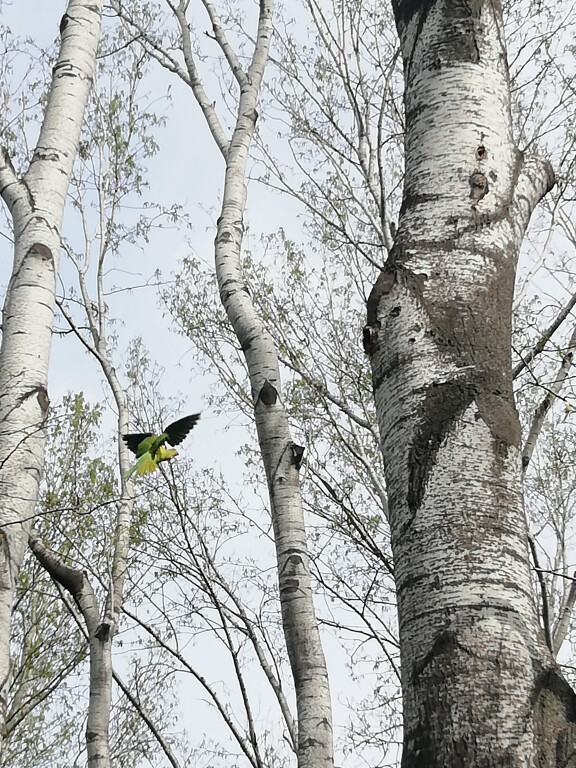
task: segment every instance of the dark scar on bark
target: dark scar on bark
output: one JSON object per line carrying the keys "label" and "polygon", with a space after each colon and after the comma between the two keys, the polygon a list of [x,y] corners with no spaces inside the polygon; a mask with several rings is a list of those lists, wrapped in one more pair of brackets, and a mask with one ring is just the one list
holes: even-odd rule
{"label": "dark scar on bark", "polygon": [[413,439],[408,458],[409,476],[407,499],[410,511],[414,513],[419,509],[426,487],[429,474],[435,464],[438,451],[444,439],[451,429],[454,423],[464,412],[476,396],[476,388],[473,382],[465,379],[439,383],[428,388],[423,402],[419,409],[420,415],[420,422]]}

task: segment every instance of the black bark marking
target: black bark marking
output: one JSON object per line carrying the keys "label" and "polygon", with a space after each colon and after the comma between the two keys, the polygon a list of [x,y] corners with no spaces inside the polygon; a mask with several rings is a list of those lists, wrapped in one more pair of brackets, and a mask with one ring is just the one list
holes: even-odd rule
{"label": "black bark marking", "polygon": [[300,587],[300,583],[297,573],[304,568],[304,564],[301,553],[294,549],[290,549],[291,554],[289,554],[285,561],[282,569],[281,592],[285,593],[292,594],[298,591]]}
{"label": "black bark marking", "polygon": [[41,409],[44,418],[46,417],[50,402],[45,385],[38,385],[20,395],[17,399],[17,403],[16,408],[20,407],[27,399],[36,395],[37,401]]}
{"label": "black bark marking", "polygon": [[378,321],[378,308],[381,297],[388,294],[392,289],[396,281],[395,271],[387,265],[381,271],[370,293],[367,303],[367,327],[378,329],[381,325]]}
{"label": "black bark marking", "polygon": [[365,354],[370,356],[375,352],[377,348],[378,332],[381,326],[379,321],[374,321],[374,325],[366,325],[363,329],[363,347]]}
{"label": "black bark marking", "polygon": [[22,182],[26,191],[28,201],[31,211],[35,211],[36,209],[35,200],[33,195],[27,182],[24,179]]}
{"label": "black bark marking", "polygon": [[4,162],[9,168],[14,176],[16,176],[15,169],[11,159],[10,153],[6,147],[1,147],[0,150]]}
{"label": "black bark marking", "polygon": [[[402,764],[403,768],[468,768],[475,765],[484,768],[517,768],[519,754],[517,744],[505,745],[493,738],[493,732],[483,727],[482,714],[492,715],[491,708],[497,713],[500,706],[499,692],[494,687],[494,681],[500,677],[502,665],[512,673],[516,663],[513,655],[500,656],[498,649],[493,647],[487,656],[480,645],[472,649],[460,641],[458,630],[445,628],[439,632],[429,646],[429,651],[411,666],[411,684],[418,692],[418,721],[405,733],[404,750]],[[476,677],[476,696],[462,709],[463,714],[454,719],[454,697],[453,682]],[[535,768],[557,768],[561,765],[574,768],[574,763],[551,760],[534,762]],[[524,618],[511,610],[513,624],[520,630],[526,626]],[[468,729],[460,727],[469,715],[474,726]],[[526,718],[532,717],[533,707],[525,706]],[[472,632],[475,621],[462,625]],[[507,606],[499,606],[497,611],[506,610]]]}
{"label": "black bark marking", "polygon": [[403,50],[403,58],[406,84],[409,81],[413,58],[417,46],[429,12],[437,0],[396,0],[393,4],[393,10],[397,27],[400,31],[402,24],[405,28],[416,13],[419,13],[418,24],[414,39],[414,44],[408,55]]}
{"label": "black bark marking", "polygon": [[42,412],[44,417],[46,417],[50,405],[50,401],[45,387],[39,386],[37,389],[37,400]]}
{"label": "black bark marking", "polygon": [[397,23],[401,21],[404,25],[408,24],[414,14],[419,12],[424,16],[429,9],[434,4],[435,0],[397,0],[393,4],[394,15]]}
{"label": "black bark marking", "polygon": [[[55,149],[46,148],[42,147],[37,147],[33,155],[32,162],[40,161],[44,161],[59,162],[60,158],[59,152]],[[56,68],[55,66],[54,70],[55,72]]]}
{"label": "black bark marking", "polygon": [[94,634],[95,638],[102,642],[104,642],[110,638],[111,625],[106,622],[101,622],[98,626]]}
{"label": "black bark marking", "polygon": [[60,33],[62,36],[64,32],[72,18],[68,13],[64,13],[60,21],[59,29]]}
{"label": "black bark marking", "polygon": [[266,406],[270,406],[274,405],[277,401],[278,397],[278,392],[276,388],[266,379],[261,389],[256,402],[260,401]]}
{"label": "black bark marking", "polygon": [[[487,425],[495,442],[495,448],[499,455],[506,455],[509,445],[520,446],[520,428],[513,398],[509,341],[511,334],[511,298],[513,294],[514,264],[512,254],[495,249],[485,249],[480,251],[486,259],[494,262],[498,268],[493,276],[487,281],[485,289],[465,301],[456,296],[436,303],[421,292],[420,299],[429,319],[431,333],[440,353],[455,364],[458,369],[471,368],[467,378],[474,381],[474,396],[478,409],[478,415]],[[460,377],[451,383],[451,387],[470,387]],[[507,343],[495,343],[496,339],[505,339]],[[429,248],[429,243],[419,244],[419,247]],[[464,403],[467,397],[461,396]]]}
{"label": "black bark marking", "polygon": [[295,468],[298,470],[300,469],[303,463],[303,459],[305,448],[292,442],[290,445],[290,449],[292,454],[292,462]]}
{"label": "black bark marking", "polygon": [[299,580],[295,578],[292,578],[284,580],[280,591],[283,594],[293,594],[297,592],[299,588]]}
{"label": "black bark marking", "polygon": [[41,243],[35,242],[26,253],[26,257],[38,256],[44,261],[53,261],[53,255],[51,250],[45,245]]}
{"label": "black bark marking", "polygon": [[431,648],[421,661],[414,665],[412,676],[415,685],[418,678],[424,670],[438,656],[446,654],[451,655],[455,649],[459,647],[464,650],[457,641],[455,632],[446,630],[438,635]]}
{"label": "black bark marking", "polygon": [[[444,66],[453,66],[461,62],[480,63],[480,52],[477,39],[476,26],[480,21],[480,14],[482,3],[478,0],[444,0],[441,11],[436,14],[437,29],[433,38],[427,39],[424,53],[425,61],[422,68],[440,69]],[[403,39],[403,56],[406,85],[410,85],[412,63],[429,15],[437,4],[436,0],[397,0],[392,4],[397,26],[402,38],[405,29],[413,21],[413,17],[418,14],[417,27],[414,34],[412,48],[407,50]]]}
{"label": "black bark marking", "polygon": [[469,377],[433,385],[427,390],[424,400],[419,410],[419,425],[413,439],[408,458],[409,478],[407,500],[410,511],[414,513],[419,509],[425,490],[429,474],[436,462],[436,457],[441,444],[455,422],[464,412],[476,395],[476,387]]}
{"label": "black bark marking", "polygon": [[444,26],[442,39],[437,40],[441,47],[448,49],[449,53],[447,57],[452,65],[456,62],[466,62],[479,63],[480,57],[475,26],[480,21],[480,12],[482,3],[477,0],[448,0],[445,4],[443,18]]}
{"label": "black bark marking", "polygon": [[[76,78],[81,76],[73,66],[69,62],[65,61],[58,64],[53,67],[53,76],[64,77]],[[57,159],[55,158],[44,158],[47,159]]]}

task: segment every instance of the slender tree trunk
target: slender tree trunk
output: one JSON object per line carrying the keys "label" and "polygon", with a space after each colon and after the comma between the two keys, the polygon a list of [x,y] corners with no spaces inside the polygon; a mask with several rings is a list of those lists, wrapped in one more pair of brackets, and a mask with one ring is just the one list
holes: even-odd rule
{"label": "slender tree trunk", "polygon": [[5,147],[0,158],[0,191],[13,216],[15,242],[13,267],[3,312],[2,340],[0,355],[0,728],[4,728],[10,679],[9,648],[11,610],[15,586],[33,519],[43,467],[44,423],[48,411],[47,375],[52,333],[56,279],[58,269],[61,225],[66,197],[92,77],[100,30],[102,0],[71,0],[61,24],[61,48],[54,70],[40,136],[28,169],[22,178],[17,177]]}
{"label": "slender tree trunk", "polygon": [[111,656],[111,634],[107,625],[101,622],[98,601],[86,574],[80,570],[66,566],[60,559],[48,550],[36,533],[32,530],[29,537],[30,548],[41,564],[55,581],[59,583],[70,593],[84,618],[89,645],[90,673],[90,691],[86,730],[87,764],[90,768],[110,768],[109,727],[111,700],[112,663]]}
{"label": "slender tree trunk", "polygon": [[542,636],[531,586],[522,491],[520,427],[511,389],[511,312],[517,256],[532,209],[553,184],[552,169],[536,158],[521,155],[512,137],[507,64],[500,4],[484,0],[393,1],[405,67],[406,171],[400,223],[394,247],[369,299],[365,346],[371,357],[374,389],[387,479],[398,604],[404,708],[404,768],[573,766],[575,696],[557,671]]}
{"label": "slender tree trunk", "polygon": [[253,395],[257,432],[268,484],[277,558],[280,598],[284,632],[295,685],[298,715],[298,768],[331,768],[333,760],[331,705],[327,670],[313,603],[308,552],[300,492],[299,473],[303,450],[292,442],[285,408],[282,401],[279,365],[274,342],[255,309],[241,269],[241,254],[246,197],[245,180],[247,158],[257,119],[256,105],[272,30],[272,2],[263,2],[254,57],[242,84],[237,123],[226,153],[226,170],[222,208],[215,242],[217,278],[222,301],[245,356]]}

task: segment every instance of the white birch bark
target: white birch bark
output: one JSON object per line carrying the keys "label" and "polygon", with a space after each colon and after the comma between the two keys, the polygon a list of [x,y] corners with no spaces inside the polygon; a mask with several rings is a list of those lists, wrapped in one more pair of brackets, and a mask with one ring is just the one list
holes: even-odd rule
{"label": "white birch bark", "polygon": [[331,705],[327,670],[313,603],[308,553],[299,482],[299,470],[301,454],[291,439],[286,411],[282,402],[279,365],[274,342],[256,311],[241,269],[241,254],[246,196],[245,182],[246,164],[257,118],[256,105],[272,32],[272,1],[260,3],[260,18],[254,56],[246,75],[239,78],[240,94],[235,130],[225,153],[226,167],[222,207],[215,242],[216,270],[221,299],[245,355],[254,403],[257,432],[267,478],[277,557],[280,598],[284,632],[296,690],[298,722],[298,738],[297,755],[299,768],[331,768],[333,760]]}
{"label": "white birch bark", "polygon": [[522,492],[520,430],[512,392],[510,348],[511,315],[516,259],[532,209],[553,184],[552,170],[537,158],[522,156],[513,142],[504,34],[499,4],[483,0],[415,2],[393,0],[404,63],[406,125],[406,171],[402,210],[395,245],[369,299],[365,346],[371,357],[373,381],[386,472],[398,603],[404,709],[404,767],[544,766],[566,764],[572,749],[574,695],[558,673],[542,637],[531,587]]}
{"label": "white birch bark", "polygon": [[18,177],[4,147],[0,161],[0,192],[12,215],[15,241],[13,269],[4,305],[0,362],[0,729],[5,721],[8,688],[10,683],[9,648],[11,609],[15,585],[33,519],[42,471],[45,437],[43,424],[48,410],[47,375],[52,333],[56,277],[58,271],[61,222],[86,103],[92,80],[102,12],[102,0],[70,0],[62,25],[60,53],[55,66],[39,139],[28,167],[22,178]]}
{"label": "white birch bark", "polygon": [[65,565],[49,551],[35,532],[31,531],[29,538],[30,547],[39,561],[51,576],[70,592],[80,610],[85,622],[89,645],[90,691],[86,733],[87,753],[87,765],[91,768],[111,768],[108,732],[111,698],[112,663],[111,659],[109,635],[100,619],[100,611],[97,599],[86,573]]}

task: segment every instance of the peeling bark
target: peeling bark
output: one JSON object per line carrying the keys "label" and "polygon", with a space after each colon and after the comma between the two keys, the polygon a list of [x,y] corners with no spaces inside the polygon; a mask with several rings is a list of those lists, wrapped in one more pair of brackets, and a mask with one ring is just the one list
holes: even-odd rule
{"label": "peeling bark", "polygon": [[520,429],[513,397],[510,352],[512,303],[517,256],[532,210],[554,182],[550,165],[518,151],[512,135],[507,65],[499,4],[480,0],[392,1],[405,65],[406,169],[401,215],[394,247],[369,299],[365,346],[371,357],[373,381],[386,472],[398,602],[404,706],[404,768],[574,765],[574,694],[560,676],[540,629],[531,587],[522,492]]}

